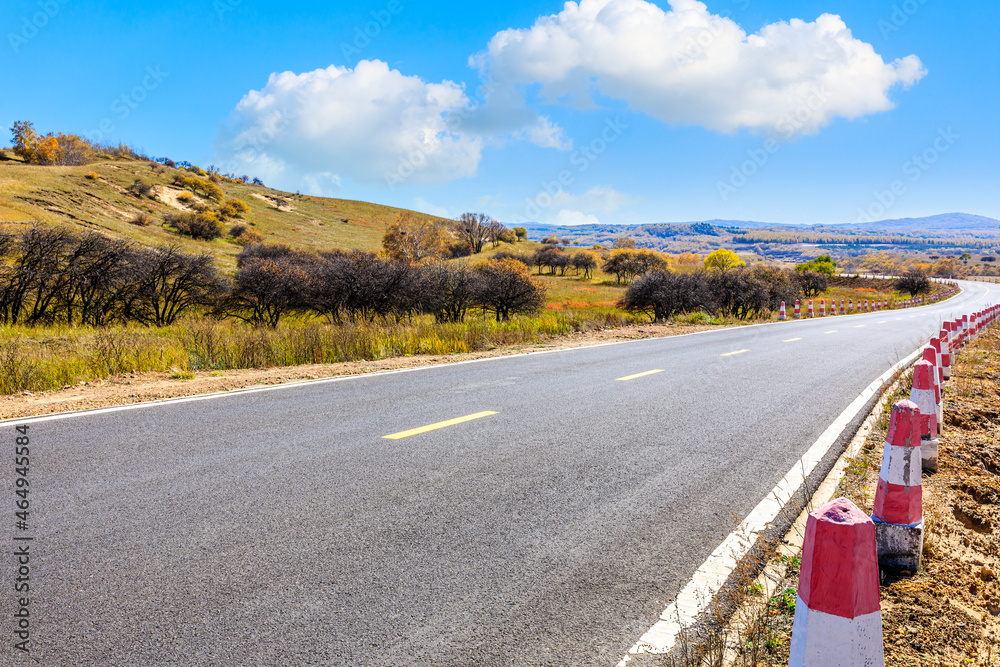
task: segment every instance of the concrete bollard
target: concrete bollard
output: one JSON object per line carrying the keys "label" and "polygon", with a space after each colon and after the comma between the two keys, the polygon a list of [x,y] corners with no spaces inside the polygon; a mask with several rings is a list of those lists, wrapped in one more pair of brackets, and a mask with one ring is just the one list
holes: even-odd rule
{"label": "concrete bollard", "polygon": [[794,314],[794,318],[797,319],[801,319],[800,300],[796,299],[795,303]]}
{"label": "concrete bollard", "polygon": [[940,337],[933,337],[930,341],[930,346],[935,350],[936,356],[936,365],[938,377],[938,383],[941,384],[944,382],[944,376],[942,348]]}
{"label": "concrete bollard", "polygon": [[[941,385],[935,372],[932,376],[932,383],[935,394],[936,411],[939,433],[943,428],[943,410]],[[922,358],[923,360],[928,362],[934,367],[936,363],[936,353],[932,347],[928,345],[924,348]]]}
{"label": "concrete bollard", "polygon": [[854,312],[854,308],[853,299],[849,299],[848,302],[848,310],[849,314]]}
{"label": "concrete bollard", "polygon": [[820,306],[820,317],[825,317],[825,299],[821,299]]}
{"label": "concrete bollard", "polygon": [[863,512],[847,499],[839,498],[808,514],[790,649],[789,667],[884,667],[884,657],[875,525]]}
{"label": "concrete bollard", "polygon": [[780,305],[779,316],[779,321],[784,321],[787,319],[786,314],[786,308],[785,303],[783,300]]}
{"label": "concrete bollard", "polygon": [[845,315],[845,302],[842,298],[840,304],[840,313],[841,315]]}
{"label": "concrete bollard", "polygon": [[813,301],[809,299],[808,310],[808,317],[813,319],[814,315],[814,308]]}
{"label": "concrete bollard", "polygon": [[942,329],[939,333],[939,339],[941,347],[941,357],[942,377],[945,381],[950,380],[951,356],[950,340],[949,336],[950,332],[946,329]]}
{"label": "concrete bollard", "polygon": [[883,457],[872,517],[875,524],[879,567],[888,570],[904,570],[915,574],[920,568],[923,533],[919,408],[912,401],[902,400],[893,407]]}
{"label": "concrete bollard", "polygon": [[914,367],[910,400],[917,405],[920,413],[920,448],[922,468],[926,472],[938,472],[938,452],[939,448],[937,406],[933,375],[938,370],[927,360],[918,362]]}

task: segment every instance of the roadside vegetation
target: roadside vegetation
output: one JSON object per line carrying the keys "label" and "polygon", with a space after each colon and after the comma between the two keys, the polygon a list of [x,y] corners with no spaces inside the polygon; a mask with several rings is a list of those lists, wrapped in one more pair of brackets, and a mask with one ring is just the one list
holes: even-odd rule
{"label": "roadside vegetation", "polygon": [[923,295],[941,287],[916,270],[910,282],[838,278],[834,259],[824,255],[792,269],[747,262],[735,252],[720,247],[703,257],[689,252],[673,255],[642,248],[630,237],[618,237],[609,246],[569,247],[554,237],[531,243],[524,228],[510,228],[486,214],[470,212],[451,220],[369,204],[291,195],[266,188],[259,179],[145,155],[129,147],[97,145],[70,134],[39,135],[30,123],[18,122],[12,129],[14,148],[0,151],[0,375],[0,393],[54,389],[132,371],[191,372],[382,359],[397,356],[470,352],[537,342],[565,334],[653,322],[718,325],[774,319],[783,300],[790,311],[796,298],[897,298],[900,289]]}

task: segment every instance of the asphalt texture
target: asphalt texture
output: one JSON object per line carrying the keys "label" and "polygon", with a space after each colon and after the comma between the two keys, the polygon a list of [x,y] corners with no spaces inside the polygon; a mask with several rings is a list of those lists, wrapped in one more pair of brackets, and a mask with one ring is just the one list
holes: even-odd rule
{"label": "asphalt texture", "polygon": [[[938,331],[941,321],[1000,301],[998,287],[967,282],[964,293],[942,304],[909,310],[773,324],[320,382],[302,386],[27,422],[31,440],[31,653],[27,657],[12,647],[16,558],[0,561],[0,612],[4,628],[0,664],[97,665],[614,665],[656,619],[701,563],[792,466],[863,388]],[[8,456],[0,491],[9,510],[4,552],[13,553],[14,456]],[[383,436],[484,411],[494,415],[396,440]],[[0,441],[13,450],[15,422],[0,423]],[[666,371],[626,381],[617,378],[659,369]]]}

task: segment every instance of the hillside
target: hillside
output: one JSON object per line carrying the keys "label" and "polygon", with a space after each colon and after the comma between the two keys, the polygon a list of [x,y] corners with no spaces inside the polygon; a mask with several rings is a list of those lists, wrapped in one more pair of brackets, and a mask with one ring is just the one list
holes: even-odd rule
{"label": "hillside", "polygon": [[[182,236],[163,224],[163,215],[190,210],[205,197],[196,196],[186,205],[177,200],[183,190],[172,184],[176,175],[193,175],[183,170],[137,160],[106,160],[80,167],[33,166],[9,159],[0,161],[0,230],[37,222],[95,230],[148,245],[177,243],[190,252],[208,252],[217,257],[220,268],[231,269],[242,247],[227,236],[211,241],[202,241]],[[375,250],[380,248],[384,230],[402,210],[363,202],[290,194],[251,184],[218,182],[226,199],[238,199],[249,205],[249,212],[226,223],[226,229],[240,222],[261,234],[265,241],[285,243],[295,247],[321,250],[335,248]],[[127,190],[139,179],[154,187],[148,196],[136,196]],[[141,211],[152,216],[152,224],[142,226],[131,223]]]}

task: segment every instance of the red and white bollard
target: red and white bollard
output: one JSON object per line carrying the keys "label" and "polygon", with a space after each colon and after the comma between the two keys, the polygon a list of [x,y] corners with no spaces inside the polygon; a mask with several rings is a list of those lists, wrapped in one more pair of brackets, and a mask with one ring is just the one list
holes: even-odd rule
{"label": "red and white bollard", "polygon": [[808,317],[813,319],[814,315],[814,308],[813,301],[809,299],[808,310]]}
{"label": "red and white bollard", "polygon": [[940,343],[941,351],[941,376],[944,381],[950,380],[951,354],[949,335],[948,329],[942,329],[939,333],[938,339]]}
{"label": "red and white bollard", "polygon": [[787,319],[786,314],[786,308],[785,303],[783,300],[780,305],[779,316],[779,321],[784,321]]}
{"label": "red and white bollard", "polygon": [[840,314],[843,315],[845,314],[845,302],[842,298],[840,304]]}
{"label": "red and white bollard", "polygon": [[797,319],[801,319],[800,300],[796,299],[795,303],[794,312],[794,318]]}
{"label": "red and white bollard", "polygon": [[821,299],[820,306],[820,317],[825,317],[825,299]]}
{"label": "red and white bollard", "polygon": [[[935,399],[937,406],[936,412],[938,421],[938,430],[940,431],[943,427],[943,416],[942,399],[941,384],[936,371],[932,378],[933,386],[935,393]],[[922,360],[931,363],[936,368],[937,360],[937,356],[936,352],[932,346],[929,345],[924,348],[922,355]]]}
{"label": "red and white bollard", "polygon": [[940,338],[936,337],[932,337],[929,344],[935,351],[936,355],[936,367],[938,375],[938,380],[939,384],[944,382],[943,358],[942,351],[942,346]]}
{"label": "red and white bollard", "polygon": [[849,299],[848,302],[848,310],[849,314],[854,312],[854,308],[853,299]]}
{"label": "red and white bollard", "polygon": [[883,457],[872,517],[876,525],[876,538],[879,566],[883,569],[917,572],[920,566],[923,537],[922,494],[919,407],[910,401],[902,400],[893,407]]}
{"label": "red and white bollard", "polygon": [[848,499],[838,498],[809,514],[806,527],[790,650],[789,667],[884,667],[884,656],[875,524]]}
{"label": "red and white bollard", "polygon": [[914,367],[910,400],[917,405],[920,413],[920,431],[921,439],[920,446],[922,469],[928,472],[938,472],[938,451],[939,447],[937,403],[934,376],[937,370],[928,360],[918,362]]}

